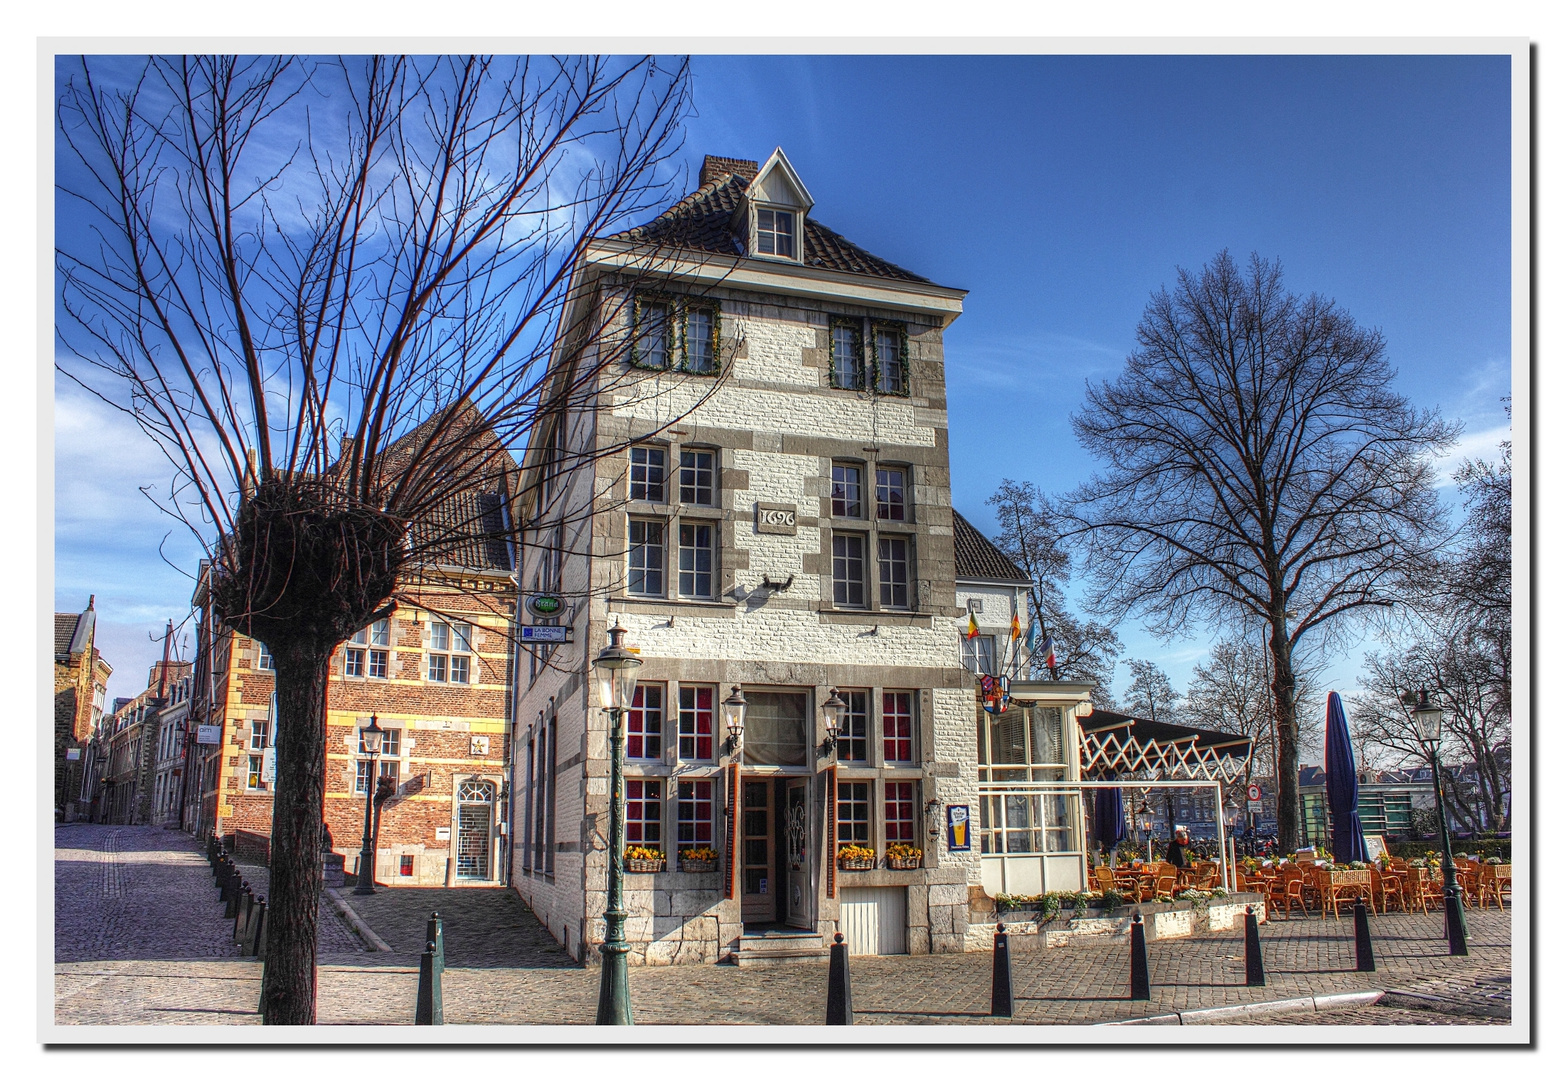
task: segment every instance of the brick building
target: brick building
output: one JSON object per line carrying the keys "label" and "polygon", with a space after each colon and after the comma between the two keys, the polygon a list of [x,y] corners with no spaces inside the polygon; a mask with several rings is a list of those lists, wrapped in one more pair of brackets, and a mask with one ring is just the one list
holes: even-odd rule
{"label": "brick building", "polygon": [[82,613],[54,613],[54,724],[52,750],[54,769],[54,803],[56,818],[66,820],[89,817],[94,788],[94,736],[104,715],[106,688],[112,669],[95,647],[95,597],[90,597],[88,606]]}
{"label": "brick building", "polygon": [[[511,665],[509,626],[516,601],[512,553],[503,539],[505,506],[512,496],[515,464],[499,442],[491,442],[482,488],[452,495],[431,521],[413,526],[423,539],[458,522],[451,544],[437,558],[409,568],[398,583],[393,613],[359,632],[334,653],[327,693],[327,766],[324,820],[350,874],[357,874],[367,792],[376,787],[357,732],[374,717],[387,734],[374,771],[392,780],[393,794],[380,810],[375,881],[393,885],[498,884],[503,878]],[[197,720],[222,729],[218,749],[197,747],[203,779],[198,830],[260,843],[270,836],[276,724],[271,657],[263,644],[223,625],[212,610],[205,572],[195,597],[210,663],[197,676],[210,681],[212,703]]]}
{"label": "brick building", "polygon": [[[510,880],[573,957],[593,959],[604,932],[608,818],[607,715],[590,696],[590,663],[617,622],[642,658],[635,706],[626,717],[628,841],[663,853],[666,871],[627,875],[628,934],[634,963],[746,962],[790,944],[809,951],[841,929],[856,951],[925,953],[965,948],[970,890],[982,888],[979,844],[947,844],[947,808],[973,809],[979,800],[974,679],[964,667],[958,630],[967,620],[950,498],[943,330],[961,313],[964,291],[941,286],[868,253],[812,218],[809,192],[780,149],[764,163],[707,157],[697,190],[647,225],[594,243],[574,272],[581,305],[565,321],[600,320],[609,333],[590,349],[623,349],[623,361],[562,340],[550,361],[561,383],[600,371],[587,402],[551,399],[561,411],[527,450],[521,519],[530,526],[521,581],[531,593],[560,597],[572,641],[533,648],[518,679],[515,864]],[[969,594],[998,593],[985,621],[1008,609],[1021,577],[1011,567],[997,584],[976,568]],[[718,706],[738,686],[748,702],[742,745],[727,743]],[[836,748],[827,747],[822,705],[835,690],[848,709]],[[844,870],[834,856],[846,844],[875,849],[874,869]],[[710,847],[719,857],[703,872],[679,870],[679,853]],[[1086,688],[1058,686],[1055,736]],[[894,842],[922,851],[915,869],[893,869],[886,855]],[[653,288],[636,274],[650,264],[666,276]],[[1004,560],[971,526],[976,545]]]}
{"label": "brick building", "polygon": [[102,803],[97,820],[112,824],[152,824],[159,741],[167,738],[164,720],[174,688],[189,676],[192,664],[181,661],[161,661],[150,666],[147,688],[131,699],[117,699],[114,712],[107,720],[100,740],[104,755],[102,770]]}

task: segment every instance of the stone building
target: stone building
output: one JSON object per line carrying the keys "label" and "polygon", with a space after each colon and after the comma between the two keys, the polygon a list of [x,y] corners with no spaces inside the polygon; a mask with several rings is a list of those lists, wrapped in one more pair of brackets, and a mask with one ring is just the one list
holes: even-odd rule
{"label": "stone building", "polygon": [[98,820],[113,824],[136,825],[154,823],[153,812],[159,745],[168,738],[163,720],[174,688],[188,677],[192,664],[182,661],[159,661],[150,666],[147,688],[129,700],[117,700],[114,712],[107,720],[100,741],[105,755],[102,771],[102,804]]}
{"label": "stone building", "polygon": [[171,828],[179,827],[182,808],[181,794],[187,744],[193,736],[190,726],[194,673],[188,670],[168,688],[167,703],[158,716],[153,755],[153,773],[146,823]]}
{"label": "stone building", "polygon": [[52,746],[54,769],[54,805],[57,818],[67,820],[88,817],[95,787],[93,762],[94,736],[104,715],[106,688],[112,669],[95,647],[95,597],[90,597],[88,607],[80,613],[54,613],[54,726]]}
{"label": "stone building", "polygon": [[[627,729],[627,842],[660,853],[667,869],[626,878],[633,963],[681,963],[813,955],[840,930],[857,952],[961,951],[966,945],[970,890],[981,888],[980,846],[970,838],[979,802],[975,689],[960,646],[968,601],[996,585],[981,571],[960,600],[948,457],[943,331],[961,313],[964,291],[938,285],[871,254],[812,218],[812,196],[780,149],[763,163],[707,157],[698,189],[647,225],[595,242],[574,271],[578,304],[562,325],[594,320],[608,329],[588,346],[566,335],[555,347],[554,423],[534,431],[518,519],[529,523],[521,585],[553,607],[571,640],[528,648],[518,679],[514,885],[571,955],[592,960],[604,932],[608,820],[608,717],[590,697],[590,662],[618,623],[643,661]],[[727,740],[719,708],[737,686],[747,702],[742,741]],[[822,707],[835,692],[848,711],[833,747]],[[1021,577],[1010,567],[985,618],[1008,609]],[[852,870],[835,856],[847,845],[874,850],[873,868]],[[709,848],[718,858],[682,869],[681,852]],[[949,843],[948,814],[967,819],[958,845]],[[972,527],[973,546],[1004,560]],[[918,853],[893,866],[892,844]]]}
{"label": "stone building", "polygon": [[[432,520],[412,526],[423,537],[438,528],[450,530],[452,539],[437,558],[409,567],[398,581],[392,613],[366,627],[335,651],[328,682],[325,823],[350,875],[358,873],[366,800],[382,777],[391,780],[392,796],[379,807],[375,880],[384,885],[498,885],[504,880],[507,788],[506,760],[512,669],[509,629],[517,598],[504,518],[513,490],[514,459],[491,438],[481,485],[450,496]],[[210,679],[212,705],[198,721],[221,728],[220,750],[203,749],[201,833],[214,832],[260,847],[270,839],[276,733],[273,661],[264,644],[225,626],[212,610],[204,573],[195,598],[211,663],[200,677]],[[373,775],[358,733],[373,718],[386,733]]]}

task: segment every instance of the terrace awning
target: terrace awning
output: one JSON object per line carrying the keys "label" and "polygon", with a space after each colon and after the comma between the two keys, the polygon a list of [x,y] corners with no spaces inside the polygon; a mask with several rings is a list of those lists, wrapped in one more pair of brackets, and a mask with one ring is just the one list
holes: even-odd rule
{"label": "terrace awning", "polygon": [[1081,731],[1081,778],[1103,780],[1118,779],[1189,779],[1233,781],[1243,776],[1252,751],[1252,739],[1246,736],[1156,721],[1104,710],[1097,710],[1077,720]]}

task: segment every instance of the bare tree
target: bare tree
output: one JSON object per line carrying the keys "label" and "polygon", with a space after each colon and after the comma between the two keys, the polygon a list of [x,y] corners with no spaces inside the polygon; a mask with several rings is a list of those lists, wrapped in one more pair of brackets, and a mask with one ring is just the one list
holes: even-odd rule
{"label": "bare tree", "polygon": [[1000,530],[991,540],[1030,580],[1029,613],[1053,639],[1056,664],[1051,674],[1041,650],[1031,657],[1031,676],[1095,682],[1091,700],[1097,708],[1112,709],[1115,703],[1110,690],[1116,658],[1123,647],[1114,629],[1101,623],[1081,620],[1068,607],[1062,586],[1071,572],[1070,558],[1061,543],[1058,514],[1048,498],[1033,483],[1005,480],[986,503],[995,507]]}
{"label": "bare tree", "polygon": [[1397,583],[1411,565],[1428,563],[1442,538],[1431,457],[1455,439],[1455,428],[1394,393],[1382,335],[1360,327],[1330,300],[1285,292],[1280,266],[1254,256],[1244,273],[1224,251],[1198,273],[1179,270],[1177,290],[1154,293],[1136,330],[1138,344],[1117,380],[1089,385],[1086,407],[1072,419],[1079,441],[1105,465],[1072,496],[1073,525],[1086,550],[1094,609],[1116,620],[1140,612],[1161,637],[1184,636],[1194,620],[1235,631],[1258,618],[1268,626],[1279,749],[1279,837],[1286,848],[1297,845],[1298,734],[1294,651],[1307,633],[1322,652],[1340,645],[1366,615],[1395,603]]}
{"label": "bare tree", "polygon": [[1125,662],[1133,677],[1124,697],[1123,706],[1130,713],[1156,722],[1179,723],[1184,719],[1184,711],[1181,706],[1180,695],[1176,692],[1168,675],[1153,661],[1132,658]]}
{"label": "bare tree", "polygon": [[[586,407],[623,362],[626,342],[604,336],[601,315],[574,293],[572,272],[591,238],[664,201],[690,93],[687,64],[649,58],[366,57],[338,59],[192,57],[82,59],[63,82],[58,103],[62,213],[70,218],[57,257],[63,373],[130,415],[170,458],[178,480],[160,502],[195,531],[207,550],[215,611],[228,625],[267,644],[274,658],[279,712],[268,961],[261,1000],[265,1024],[313,1024],[328,661],[337,645],[397,603],[399,582],[444,562],[454,542],[516,542],[521,524],[494,513],[494,499],[510,504],[515,451],[553,411]],[[544,370],[552,347],[594,359],[569,365],[541,413]]]}

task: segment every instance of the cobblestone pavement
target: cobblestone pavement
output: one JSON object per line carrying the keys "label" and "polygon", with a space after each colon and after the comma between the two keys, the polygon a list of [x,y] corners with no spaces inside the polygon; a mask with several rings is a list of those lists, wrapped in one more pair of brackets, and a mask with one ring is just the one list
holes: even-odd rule
{"label": "cobblestone pavement", "polygon": [[[257,960],[241,958],[200,845],[181,832],[152,827],[77,825],[58,827],[55,836],[55,1019],[58,1024],[209,1024],[260,1023],[256,1014],[261,968]],[[323,903],[320,920],[323,962],[362,953],[362,947],[333,908]],[[261,895],[265,895],[266,868],[245,866],[243,873]]]}
{"label": "cobblestone pavement", "polygon": [[[1013,954],[1016,1017],[1005,1021],[988,1017],[992,957],[987,953],[909,957],[855,957],[851,964],[853,1003],[859,1024],[1091,1024],[1170,1012],[1357,990],[1402,988],[1431,997],[1510,1008],[1510,912],[1470,912],[1470,957],[1448,957],[1438,914],[1372,918],[1378,972],[1355,973],[1352,922],[1298,918],[1262,927],[1268,986],[1245,988],[1242,937],[1238,932],[1150,943],[1152,1001],[1128,1002],[1128,948],[1124,939],[1083,939],[1057,949]],[[204,860],[188,838],[161,830],[72,826],[57,833],[58,921],[56,1016],[60,1023],[254,1023],[260,965],[235,958]],[[425,920],[433,909],[443,914],[448,964],[442,987],[447,1024],[587,1024],[594,1016],[599,972],[575,965],[512,892],[501,889],[384,889],[371,897],[343,896],[393,952],[362,952],[335,912],[323,911],[318,1017],[325,1024],[407,1024],[412,1022]],[[715,965],[630,969],[630,990],[639,1024],[819,1024],[824,1020],[827,966],[823,964],[747,969]],[[1477,1023],[1487,1018],[1412,1006],[1401,997],[1393,1004],[1332,1013],[1256,1018],[1269,1023]],[[264,868],[246,869],[252,883],[264,880]]]}

